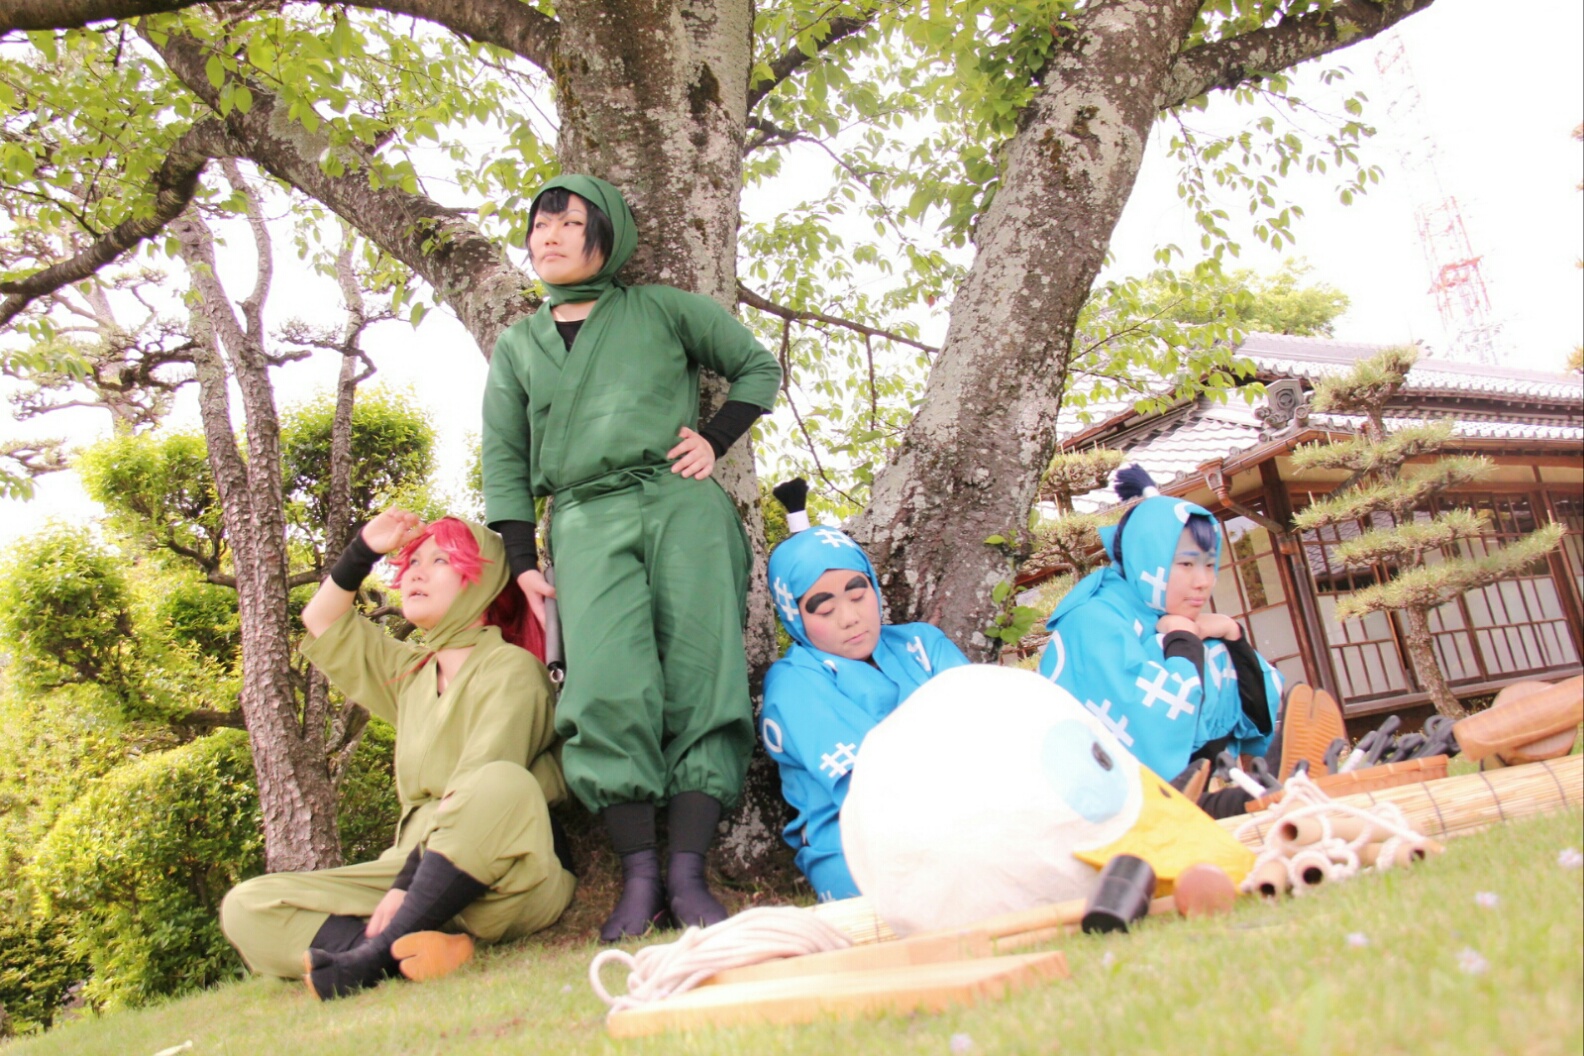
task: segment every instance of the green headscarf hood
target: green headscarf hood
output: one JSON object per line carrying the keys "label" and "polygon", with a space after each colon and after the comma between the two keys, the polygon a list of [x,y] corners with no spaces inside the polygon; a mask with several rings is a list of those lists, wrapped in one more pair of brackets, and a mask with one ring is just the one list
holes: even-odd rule
{"label": "green headscarf hood", "polygon": [[462,518],[453,518],[468,528],[478,546],[481,560],[478,580],[465,585],[438,624],[423,635],[424,658],[417,666],[421,667],[443,649],[473,647],[489,635],[499,633],[498,628],[487,626],[470,626],[484,614],[509,581],[509,570],[503,543],[499,535],[489,529]]}
{"label": "green headscarf hood", "polygon": [[558,176],[545,184],[536,194],[530,207],[530,217],[544,193],[552,189],[563,189],[598,207],[609,218],[613,228],[612,250],[601,269],[593,276],[578,285],[562,286],[545,283],[551,305],[597,300],[603,293],[618,285],[615,276],[630,258],[636,246],[636,225],[629,207],[618,189],[607,182],[591,176],[572,174]]}

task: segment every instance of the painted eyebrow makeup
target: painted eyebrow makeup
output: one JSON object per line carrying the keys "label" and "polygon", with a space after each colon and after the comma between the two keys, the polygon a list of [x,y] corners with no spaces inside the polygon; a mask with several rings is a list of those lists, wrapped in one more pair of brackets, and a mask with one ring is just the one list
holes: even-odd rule
{"label": "painted eyebrow makeup", "polygon": [[[835,595],[826,591],[809,596],[802,605],[808,613],[815,614],[817,609],[825,603],[834,599]],[[859,573],[848,581],[842,590],[849,591],[867,588],[869,584],[867,577]]]}
{"label": "painted eyebrow makeup", "polygon": [[827,592],[821,592],[805,599],[804,606],[805,610],[813,615],[819,607],[834,599],[834,594]]}

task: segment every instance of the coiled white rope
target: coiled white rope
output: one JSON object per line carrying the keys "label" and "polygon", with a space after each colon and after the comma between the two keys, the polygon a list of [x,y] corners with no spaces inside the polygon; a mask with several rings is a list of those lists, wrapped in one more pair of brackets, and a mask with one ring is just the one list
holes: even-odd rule
{"label": "coiled white rope", "polygon": [[[1304,875],[1316,869],[1327,882],[1345,879],[1368,867],[1361,861],[1360,850],[1370,843],[1379,843],[1373,866],[1382,872],[1393,866],[1402,847],[1419,848],[1429,841],[1412,828],[1398,805],[1383,802],[1366,809],[1333,801],[1304,772],[1296,772],[1285,782],[1283,800],[1265,816],[1252,818],[1237,829],[1235,836],[1241,841],[1245,834],[1262,824],[1268,826],[1264,846],[1240,889],[1250,893],[1257,887],[1260,868],[1270,861],[1280,861],[1287,870],[1289,883],[1295,894],[1302,894],[1317,886]],[[1311,818],[1320,822],[1321,839],[1295,848],[1277,836],[1283,825]],[[1346,816],[1366,823],[1351,841],[1333,833],[1333,820]],[[1378,834],[1387,833],[1383,841]]]}
{"label": "coiled white rope", "polygon": [[[853,943],[847,935],[806,910],[789,907],[761,907],[747,910],[707,928],[689,927],[675,942],[644,947],[632,955],[620,949],[606,949],[595,956],[589,968],[589,980],[596,994],[616,1013],[690,990],[718,972],[770,960],[846,948]],[[611,995],[604,986],[599,973],[609,963],[625,964],[629,970],[625,995]]]}

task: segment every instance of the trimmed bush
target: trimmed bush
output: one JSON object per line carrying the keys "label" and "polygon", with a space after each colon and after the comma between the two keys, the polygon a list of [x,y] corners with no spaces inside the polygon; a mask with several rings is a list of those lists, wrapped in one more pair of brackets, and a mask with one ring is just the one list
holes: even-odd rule
{"label": "trimmed bush", "polygon": [[352,864],[373,860],[393,843],[396,824],[400,817],[400,804],[395,787],[393,768],[395,728],[380,720],[370,720],[340,782],[338,817],[339,833],[344,862]]}
{"label": "trimmed bush", "polygon": [[[15,899],[0,899],[0,1008],[8,1014],[11,1032],[21,1034],[49,1028],[60,1009],[70,987],[87,976],[89,969],[74,956],[65,930],[58,923],[31,916]],[[6,1029],[0,1029],[0,1038],[7,1036]]]}
{"label": "trimmed bush", "polygon": [[126,764],[99,780],[63,812],[37,848],[30,870],[44,913],[64,928],[74,957],[91,965],[93,973],[84,994],[92,1005],[109,1008],[139,1004],[159,996],[197,988],[241,974],[242,964],[220,932],[216,911],[223,896],[237,882],[263,870],[261,820],[246,735],[238,730],[223,730],[189,744]]}

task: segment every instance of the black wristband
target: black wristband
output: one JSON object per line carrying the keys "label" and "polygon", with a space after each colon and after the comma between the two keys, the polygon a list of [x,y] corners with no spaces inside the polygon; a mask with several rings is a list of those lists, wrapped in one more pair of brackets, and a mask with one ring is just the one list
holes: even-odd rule
{"label": "black wristband", "polygon": [[359,528],[329,571],[329,577],[340,589],[355,593],[383,555],[373,550],[364,540]]}
{"label": "black wristband", "polygon": [[1204,649],[1202,640],[1196,635],[1188,631],[1174,630],[1166,635],[1162,644],[1163,652],[1166,658],[1180,657],[1189,660],[1198,671],[1202,682],[1204,671]]}
{"label": "black wristband", "polygon": [[538,568],[538,557],[534,522],[515,520],[504,520],[490,523],[489,527],[501,536],[506,554],[510,573],[514,580],[525,572]]}
{"label": "black wristband", "polygon": [[407,891],[419,867],[421,859],[421,849],[415,846],[404,863],[402,868],[397,876],[390,885],[390,889]]}
{"label": "black wristband", "polygon": [[698,432],[709,441],[717,459],[721,457],[752,425],[766,410],[746,401],[728,400],[721,407]]}

